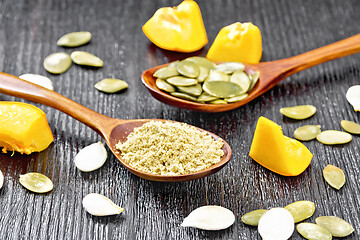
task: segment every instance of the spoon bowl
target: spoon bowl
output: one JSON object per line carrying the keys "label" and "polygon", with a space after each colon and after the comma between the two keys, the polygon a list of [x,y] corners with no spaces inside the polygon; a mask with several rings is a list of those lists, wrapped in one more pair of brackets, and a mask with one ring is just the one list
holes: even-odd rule
{"label": "spoon bowl", "polygon": [[218,163],[204,170],[190,174],[171,176],[151,174],[137,170],[122,160],[121,154],[114,146],[120,142],[125,142],[129,134],[136,128],[141,126],[145,123],[151,121],[157,121],[166,122],[171,120],[157,119],[145,119],[123,120],[108,117],[83,106],[55,92],[29,82],[23,80],[15,76],[0,72],[0,92],[9,95],[21,98],[46,105],[59,110],[78,120],[94,130],[103,138],[108,146],[115,156],[124,167],[134,174],[140,177],[148,180],[164,182],[176,182],[193,180],[210,175],[218,171],[226,165],[230,159],[232,154],[230,146],[222,139],[218,136],[210,132],[196,127],[200,131],[206,132],[216,140],[220,139],[224,144],[222,148],[224,154]]}
{"label": "spoon bowl", "polygon": [[272,88],[283,79],[293,74],[324,62],[328,61],[359,52],[360,50],[360,33],[351,37],[299,55],[284,59],[256,64],[245,64],[245,72],[251,74],[257,71],[261,72],[257,83],[245,99],[237,102],[225,104],[207,104],[194,102],[175,97],[159,89],[156,85],[156,79],[153,75],[155,71],[163,67],[165,67],[169,64],[153,67],[143,72],[141,77],[142,81],[153,97],[160,101],[173,106],[203,112],[222,112],[232,110],[242,106],[257,98]]}

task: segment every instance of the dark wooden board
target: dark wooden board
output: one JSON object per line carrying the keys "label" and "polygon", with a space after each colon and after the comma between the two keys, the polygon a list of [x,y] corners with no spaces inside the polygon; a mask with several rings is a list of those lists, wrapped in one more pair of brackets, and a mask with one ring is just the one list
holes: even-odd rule
{"label": "dark wooden board", "polygon": [[[170,1],[62,0],[0,0],[0,71],[16,75],[27,73],[41,74],[52,78],[56,91],[92,109],[108,116],[122,119],[145,118],[161,118],[185,122],[213,132],[228,141],[233,150],[233,156],[228,165],[218,173],[203,179],[180,183],[158,183],[141,179],[131,174],[111,154],[104,166],[95,172],[82,173],[73,165],[74,157],[81,148],[101,139],[95,132],[75,120],[56,110],[38,104],[34,104],[45,111],[55,138],[54,143],[45,151],[28,156],[17,154],[0,154],[0,168],[5,176],[4,186],[0,191],[0,239],[260,239],[256,228],[244,225],[240,219],[243,214],[254,209],[284,206],[296,200],[309,200],[314,202],[316,207],[315,215],[307,221],[312,223],[318,215],[336,215],[350,222],[356,231],[346,239],[359,239],[360,233],[360,186],[360,161],[359,136],[353,136],[352,142],[339,146],[326,146],[314,141],[304,143],[314,155],[311,165],[304,173],[296,177],[282,177],[258,165],[248,155],[257,119],[262,115],[281,125],[286,136],[292,137],[294,129],[305,124],[320,124],[323,130],[330,129],[341,130],[340,121],[344,119],[360,122],[360,115],[354,111],[345,98],[346,89],[360,82],[360,55],[357,54],[320,65],[290,77],[258,99],[243,107],[229,112],[211,114],[188,111],[166,105],[152,98],[140,81],[140,74],[148,68],[192,55],[205,56],[219,29],[236,21],[243,22],[251,21],[261,29],[263,40],[263,61],[276,60],[305,52],[359,33],[360,4],[358,0],[297,1],[293,0],[266,1],[260,0],[229,1],[198,0],[201,9],[209,40],[204,49],[192,54],[181,54],[162,50],[150,43],[143,33],[141,27],[159,7],[177,5],[181,1]],[[46,72],[42,65],[44,58],[51,53],[63,51],[69,53],[74,49],[58,47],[55,41],[66,32],[88,30],[94,35],[90,43],[77,49],[91,52],[105,61],[102,69],[89,69],[74,65],[64,74],[52,75]],[[236,215],[236,224],[225,230],[212,232],[180,227],[182,220],[194,209],[207,204],[223,206],[232,210]],[[104,194],[126,210],[121,215],[108,217],[93,217],[82,208],[82,197],[91,192]],[[33,194],[22,187],[18,182],[19,175],[31,171],[42,172],[54,181],[54,190],[47,194]],[[313,103],[317,108],[317,113],[305,121],[296,121],[283,117],[279,112],[280,107]],[[97,91],[92,85],[104,77],[113,77],[125,80],[130,84],[128,90],[122,93],[109,95]],[[345,186],[338,192],[326,184],[322,176],[322,169],[328,164],[333,164],[343,169],[347,179]],[[24,101],[0,94],[0,101]],[[302,239],[296,231],[291,239]]]}

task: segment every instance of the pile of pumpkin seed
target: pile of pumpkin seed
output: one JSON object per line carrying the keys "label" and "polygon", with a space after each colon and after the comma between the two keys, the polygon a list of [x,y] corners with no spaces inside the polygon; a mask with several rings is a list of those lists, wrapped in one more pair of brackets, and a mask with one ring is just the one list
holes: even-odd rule
{"label": "pile of pumpkin seed", "polygon": [[228,62],[217,65],[213,62],[203,57],[194,56],[181,61],[176,61],[172,62],[166,67],[157,70],[153,75],[156,79],[156,86],[160,89],[176,97],[200,103],[215,104],[225,104],[240,101],[247,97],[249,92],[255,85],[259,78],[259,72],[250,75],[245,72],[245,65],[238,62]]}

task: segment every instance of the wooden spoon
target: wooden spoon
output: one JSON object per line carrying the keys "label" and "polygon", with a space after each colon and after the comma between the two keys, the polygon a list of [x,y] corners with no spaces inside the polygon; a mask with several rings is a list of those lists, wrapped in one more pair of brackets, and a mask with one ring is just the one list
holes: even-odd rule
{"label": "wooden spoon", "polygon": [[216,140],[220,139],[224,144],[223,148],[224,154],[220,162],[202,171],[186,175],[172,176],[163,176],[146,173],[135,169],[123,161],[120,153],[116,150],[115,146],[119,141],[124,142],[129,134],[137,127],[141,126],[145,123],[153,120],[165,122],[170,120],[156,119],[147,119],[123,120],[111,118],[96,112],[85,107],[55,92],[42,87],[20,79],[15,76],[0,72],[0,92],[9,95],[21,98],[46,105],[59,110],[78,120],[96,131],[106,142],[108,146],[123,166],[135,175],[148,180],[166,182],[173,182],[186,181],[205,177],[218,171],[229,161],[232,154],[230,146],[221,138],[214,134],[199,128],[197,129],[210,135]]}
{"label": "wooden spoon", "polygon": [[257,84],[249,93],[248,97],[241,101],[233,103],[223,104],[204,104],[181,99],[162,91],[156,86],[156,78],[153,76],[154,72],[160,68],[167,66],[168,64],[154,67],[143,72],[142,76],[142,82],[148,89],[153,97],[165,103],[181,108],[205,112],[221,112],[235,109],[248,103],[272,88],[283,79],[293,74],[321,63],[359,52],[360,50],[360,34],[348,38],[325,46],[299,55],[279,60],[267,62],[263,62],[258,64],[245,64],[246,68],[245,71],[250,74],[254,73],[256,71],[260,71],[260,78]]}

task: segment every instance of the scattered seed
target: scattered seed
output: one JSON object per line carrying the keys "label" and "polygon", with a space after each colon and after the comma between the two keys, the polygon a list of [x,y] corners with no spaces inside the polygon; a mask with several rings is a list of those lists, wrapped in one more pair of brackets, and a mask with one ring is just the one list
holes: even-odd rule
{"label": "scattered seed", "polygon": [[38,85],[48,89],[50,90],[54,90],[54,88],[51,80],[48,78],[44,76],[36,74],[24,74],[20,76],[19,77],[19,78],[24,80]]}
{"label": "scattered seed", "polygon": [[188,78],[180,76],[177,76],[169,78],[166,81],[171,84],[178,87],[181,86],[189,86],[197,84],[197,80],[192,78]]}
{"label": "scattered seed", "polygon": [[45,193],[51,191],[53,188],[53,184],[51,180],[46,176],[40,173],[32,172],[21,175],[19,180],[21,185],[25,187],[27,189],[33,192],[40,193]]}
{"label": "scattered seed", "polygon": [[196,101],[197,99],[197,98],[185,93],[177,92],[171,92],[170,94],[176,97],[181,98],[185,100]]}
{"label": "scattered seed", "polygon": [[94,86],[97,90],[108,93],[114,93],[128,88],[128,84],[124,81],[119,79],[107,78],[105,78],[95,84]]}
{"label": "scattered seed", "polygon": [[53,53],[46,57],[43,63],[44,68],[49,72],[53,74],[60,74],[65,72],[68,70],[72,63],[72,61],[70,57],[67,53],[62,52],[60,53]]}
{"label": "scattered seed", "polygon": [[267,210],[263,209],[259,209],[247,213],[242,216],[241,219],[242,222],[248,225],[254,226],[258,226],[259,221],[261,217]]}
{"label": "scattered seed", "polygon": [[360,124],[355,123],[355,122],[344,120],[342,120],[341,123],[342,128],[346,131],[352,134],[360,134]]}
{"label": "scattered seed", "polygon": [[160,89],[167,92],[172,93],[170,92],[175,92],[176,89],[172,85],[168,83],[164,80],[159,78],[157,78],[156,82],[156,86]]}
{"label": "scattered seed", "polygon": [[323,170],[323,175],[325,180],[329,185],[338,190],[344,185],[346,181],[344,172],[339,168],[335,166],[331,165],[327,165]]}
{"label": "scattered seed", "polygon": [[215,69],[223,72],[227,74],[231,74],[237,71],[244,71],[245,67],[245,65],[241,63],[237,62],[226,62],[215,66]]}
{"label": "scattered seed", "polygon": [[311,223],[299,223],[296,228],[300,235],[309,240],[331,240],[332,238],[332,236],[330,232],[324,228],[319,225]]}
{"label": "scattered seed", "polygon": [[87,43],[91,40],[91,33],[86,31],[83,31],[79,32],[74,32],[63,35],[62,37],[58,39],[57,44],[57,45],[67,47],[77,47],[83,45]]}
{"label": "scattered seed", "polygon": [[170,65],[167,67],[161,68],[156,71],[153,75],[155,77],[163,79],[166,79],[170,77],[178,76],[179,74],[177,70],[176,66],[170,66]]}
{"label": "scattered seed", "polygon": [[183,227],[193,227],[205,230],[218,230],[225,229],[231,226],[235,221],[235,216],[232,211],[223,207],[219,206],[203,206],[198,208],[193,211],[186,217],[181,225]]}
{"label": "scattered seed", "polygon": [[102,142],[97,142],[85,147],[79,151],[75,157],[74,162],[76,167],[80,170],[84,172],[88,172],[93,171],[101,167],[105,162],[107,158],[107,152]]}
{"label": "scattered seed", "polygon": [[360,85],[355,85],[353,86],[352,86],[348,89],[346,94],[346,98],[351,105],[353,106],[355,112],[356,111],[360,111]]}
{"label": "scattered seed", "polygon": [[0,190],[3,186],[4,180],[4,176],[1,170],[0,171]]}
{"label": "scattered seed", "polygon": [[272,208],[263,214],[260,219],[258,225],[258,231],[263,239],[268,239],[285,240],[290,238],[293,233],[294,229],[294,219],[291,213],[287,210],[283,208]]}
{"label": "scattered seed", "polygon": [[101,67],[103,66],[103,62],[101,59],[94,55],[90,53],[83,51],[73,51],[70,56],[73,62],[79,65],[82,65],[94,67]]}
{"label": "scattered seed", "polygon": [[300,106],[296,106],[283,108],[280,109],[280,113],[290,118],[300,120],[308,118],[315,114],[317,108],[311,105],[298,105]]}
{"label": "scattered seed", "polygon": [[206,81],[203,85],[203,90],[209,94],[220,98],[227,98],[237,96],[243,93],[243,92],[239,85],[235,83],[228,81]]}
{"label": "scattered seed", "polygon": [[334,216],[321,216],[315,219],[315,223],[324,228],[330,232],[332,236],[337,237],[345,237],[351,234],[354,230],[351,224],[344,220],[338,217]]}
{"label": "scattered seed", "polygon": [[284,208],[289,211],[292,215],[294,219],[295,223],[301,222],[302,221],[312,216],[315,210],[315,206],[313,202],[304,200],[302,201],[297,201],[290,204],[285,207]]}
{"label": "scattered seed", "polygon": [[177,64],[177,69],[179,73],[187,77],[192,78],[197,78],[199,75],[200,71],[199,66],[194,63],[194,62],[187,60],[183,60]]}
{"label": "scattered seed", "polygon": [[178,87],[178,89],[179,91],[190,95],[193,96],[197,97],[200,96],[203,90],[201,85],[200,84],[196,84],[191,86]]}
{"label": "scattered seed", "polygon": [[352,136],[348,133],[340,131],[332,130],[326,130],[317,135],[316,138],[318,141],[324,144],[331,145],[340,144],[344,144],[349,142],[352,140]]}
{"label": "scattered seed", "polygon": [[300,127],[295,130],[294,133],[295,138],[301,141],[309,141],[315,139],[317,135],[321,133],[321,126],[319,125],[307,125]]}
{"label": "scattered seed", "polygon": [[83,206],[87,212],[95,216],[106,216],[119,214],[125,210],[115,204],[108,198],[100,194],[94,193],[90,193],[84,197],[82,202]]}

